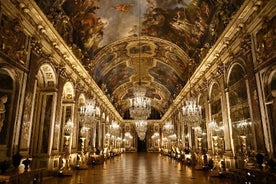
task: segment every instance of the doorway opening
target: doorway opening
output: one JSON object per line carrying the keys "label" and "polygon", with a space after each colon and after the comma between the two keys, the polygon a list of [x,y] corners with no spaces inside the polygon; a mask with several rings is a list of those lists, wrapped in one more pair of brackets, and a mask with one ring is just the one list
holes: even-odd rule
{"label": "doorway opening", "polygon": [[140,152],[147,152],[147,150],[146,139],[142,140],[141,141],[138,137],[138,147],[137,151]]}

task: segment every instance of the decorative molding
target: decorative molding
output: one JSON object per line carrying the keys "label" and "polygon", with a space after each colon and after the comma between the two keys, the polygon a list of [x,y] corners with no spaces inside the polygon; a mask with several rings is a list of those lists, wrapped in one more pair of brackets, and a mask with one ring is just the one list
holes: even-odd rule
{"label": "decorative molding", "polygon": [[31,39],[31,45],[32,51],[33,51],[39,55],[42,55],[43,51],[42,52],[42,47],[43,47],[41,43],[41,40],[37,38],[33,37]]}

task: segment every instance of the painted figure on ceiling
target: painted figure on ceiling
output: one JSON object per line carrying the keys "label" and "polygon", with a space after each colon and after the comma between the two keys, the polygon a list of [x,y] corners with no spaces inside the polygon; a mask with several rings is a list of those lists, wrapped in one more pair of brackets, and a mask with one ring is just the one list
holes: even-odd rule
{"label": "painted figure on ceiling", "polygon": [[96,15],[96,10],[100,8],[96,5],[98,1],[84,0],[79,1],[75,0],[67,0],[64,4],[63,6],[64,10],[68,16],[69,16],[73,26],[74,42],[82,51],[82,53],[87,54],[87,52],[91,52],[93,53],[99,48],[99,44],[103,37],[103,30],[106,24]]}

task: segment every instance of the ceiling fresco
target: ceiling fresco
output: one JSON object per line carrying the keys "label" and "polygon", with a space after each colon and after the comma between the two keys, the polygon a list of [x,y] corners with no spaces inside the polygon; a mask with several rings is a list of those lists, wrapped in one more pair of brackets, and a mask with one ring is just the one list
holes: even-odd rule
{"label": "ceiling fresco", "polygon": [[123,114],[129,109],[128,99],[133,96],[133,89],[141,80],[141,85],[147,88],[146,96],[152,98],[152,106],[162,115],[166,110],[171,102],[184,86],[188,78],[186,65],[189,63],[189,58],[186,53],[181,50],[174,44],[170,42],[153,37],[141,37],[139,38],[134,36],[117,41],[105,47],[98,53],[89,67],[92,76],[104,92],[111,97],[111,100],[120,113]]}
{"label": "ceiling fresco", "polygon": [[[152,106],[160,115],[164,114],[173,100],[185,85],[189,76],[192,72],[205,56],[210,48],[216,41],[224,29],[243,2],[243,0],[126,0],[114,0],[110,1],[104,0],[35,0],[38,5],[52,23],[65,42],[69,45],[76,56],[88,71],[99,86],[108,97],[123,118],[129,107],[127,99],[132,96],[133,87],[140,81],[147,88],[147,92],[146,96],[152,98]],[[194,65],[193,69],[187,67],[190,62]]]}

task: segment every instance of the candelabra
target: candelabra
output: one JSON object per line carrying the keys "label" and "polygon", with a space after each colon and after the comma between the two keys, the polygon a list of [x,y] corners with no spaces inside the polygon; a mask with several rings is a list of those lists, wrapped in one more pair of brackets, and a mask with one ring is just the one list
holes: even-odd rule
{"label": "candelabra", "polygon": [[198,149],[201,154],[202,148],[202,138],[200,137],[197,138],[198,142]]}
{"label": "candelabra", "polygon": [[70,154],[71,150],[70,146],[71,136],[74,124],[73,123],[70,118],[65,124],[64,127],[64,143],[63,147],[64,151],[64,158],[62,160],[63,163],[61,169],[60,167],[59,175],[71,175],[70,169],[71,171],[70,164]]}
{"label": "candelabra", "polygon": [[213,138],[213,142],[214,152],[215,157],[217,157],[218,153],[218,138],[220,138],[216,135],[213,135],[212,138]]}
{"label": "candelabra", "polygon": [[210,135],[212,136],[210,136],[212,140],[212,143],[213,147],[212,145],[213,153],[216,157],[217,156],[218,146],[217,148],[218,144],[218,140],[217,142],[218,136],[214,135],[213,134],[213,130],[219,129],[218,128],[218,123],[217,125],[216,121],[212,120],[214,121],[209,122],[208,126],[210,131]]}
{"label": "candelabra", "polygon": [[86,135],[87,137],[87,133],[89,130],[89,128],[88,128],[84,126],[85,127],[82,127],[80,131],[81,147],[81,154],[79,159],[79,163],[77,165],[78,168],[81,169],[87,169],[87,159],[85,155],[86,154],[85,151],[85,142],[87,138]]}

